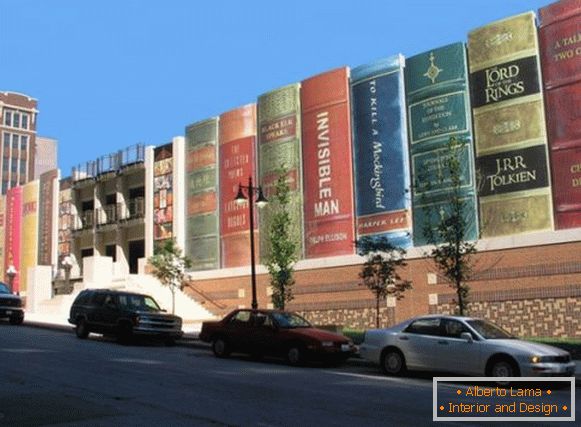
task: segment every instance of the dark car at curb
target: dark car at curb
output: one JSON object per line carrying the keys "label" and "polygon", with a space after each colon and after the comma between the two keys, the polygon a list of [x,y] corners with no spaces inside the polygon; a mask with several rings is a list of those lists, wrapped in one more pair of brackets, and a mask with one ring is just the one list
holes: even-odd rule
{"label": "dark car at curb", "polygon": [[7,285],[0,282],[0,319],[8,319],[11,324],[16,325],[22,324],[24,319],[24,309],[22,308],[23,304],[21,297],[12,293]]}
{"label": "dark car at curb", "polygon": [[339,363],[344,361],[355,353],[355,347],[350,339],[342,335],[313,327],[307,320],[294,313],[275,310],[260,310],[240,309],[232,312],[220,321],[208,322],[203,323],[200,335],[200,340],[211,343],[213,353],[220,358],[228,357],[232,353],[240,353],[249,354],[256,357],[268,356],[283,357],[291,365],[301,365],[308,361],[319,361],[331,363]]}
{"label": "dark car at curb", "polygon": [[171,345],[182,336],[182,319],[178,316],[165,313],[151,296],[124,291],[101,289],[89,289],[81,292],[72,304],[68,321],[75,326],[76,336],[84,340],[91,333],[97,333],[116,336],[120,342],[127,342],[134,337],[150,337],[163,340],[166,344]]}

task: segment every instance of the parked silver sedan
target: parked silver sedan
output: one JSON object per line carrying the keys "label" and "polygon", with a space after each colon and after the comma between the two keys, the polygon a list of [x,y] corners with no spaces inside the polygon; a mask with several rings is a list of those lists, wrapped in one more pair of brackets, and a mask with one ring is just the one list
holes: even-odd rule
{"label": "parked silver sedan", "polygon": [[486,320],[467,317],[433,315],[414,318],[390,328],[369,330],[365,334],[364,341],[360,347],[360,353],[363,358],[378,363],[387,374],[394,375],[402,374],[406,369],[415,370],[445,371],[478,376],[508,377],[521,376],[574,376],[575,365],[568,352],[552,346],[519,340],[498,326]]}

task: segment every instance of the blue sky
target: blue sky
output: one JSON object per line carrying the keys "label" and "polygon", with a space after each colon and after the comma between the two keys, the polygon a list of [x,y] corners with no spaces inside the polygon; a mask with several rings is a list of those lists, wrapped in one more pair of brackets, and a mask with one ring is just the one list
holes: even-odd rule
{"label": "blue sky", "polygon": [[169,142],[172,136],[183,135],[185,126],[256,100],[259,94],[339,66],[356,66],[398,53],[409,56],[456,41],[465,41],[468,31],[498,19],[548,5],[552,0],[470,0],[342,1],[295,0],[286,2],[260,0],[231,1],[159,0],[0,0],[0,90],[25,93],[39,100],[38,134],[59,140],[59,166],[64,177],[70,175],[73,166],[139,142],[157,146]]}

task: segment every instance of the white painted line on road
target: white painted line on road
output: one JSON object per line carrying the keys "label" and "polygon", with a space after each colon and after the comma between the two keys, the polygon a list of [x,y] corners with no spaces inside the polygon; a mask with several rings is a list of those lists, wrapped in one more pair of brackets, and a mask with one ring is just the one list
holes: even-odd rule
{"label": "white painted line on road", "polygon": [[323,372],[338,375],[345,376],[382,381],[393,382],[408,385],[410,385],[410,380],[414,382],[414,386],[421,386],[425,388],[432,388],[432,383],[428,383],[418,382],[413,379],[407,379],[390,377],[384,376],[385,377],[378,376],[361,374],[351,373],[336,371],[330,371],[320,371]]}
{"label": "white painted line on road", "polygon": [[45,349],[39,349],[19,348],[15,348],[11,349],[0,349],[0,351],[4,352],[13,353],[55,353],[56,351]]}
{"label": "white painted line on road", "polygon": [[165,363],[157,360],[142,359],[126,358],[120,358],[118,359],[109,359],[107,360],[112,362],[127,363],[134,363],[139,364],[154,365],[158,365],[163,364]]}

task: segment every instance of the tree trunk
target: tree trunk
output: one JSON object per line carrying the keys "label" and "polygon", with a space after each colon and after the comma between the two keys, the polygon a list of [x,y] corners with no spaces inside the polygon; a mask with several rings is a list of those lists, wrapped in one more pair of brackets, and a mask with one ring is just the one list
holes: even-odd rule
{"label": "tree trunk", "polygon": [[379,328],[380,318],[380,296],[378,295],[376,295],[376,328]]}

